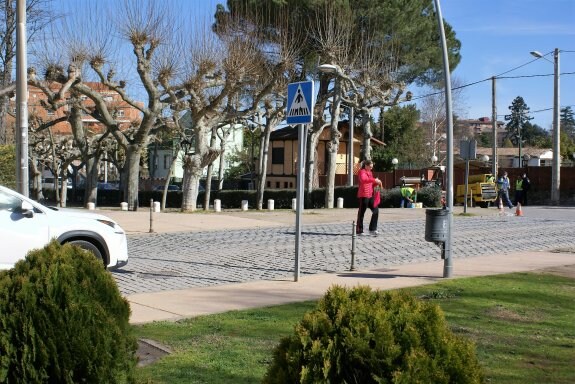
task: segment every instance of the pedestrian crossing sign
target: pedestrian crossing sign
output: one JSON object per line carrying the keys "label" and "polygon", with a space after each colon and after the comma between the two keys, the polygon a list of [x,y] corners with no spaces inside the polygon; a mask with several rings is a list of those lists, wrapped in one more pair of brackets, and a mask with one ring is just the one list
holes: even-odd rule
{"label": "pedestrian crossing sign", "polygon": [[314,86],[313,81],[308,81],[304,82],[288,83],[288,94],[287,123],[290,124],[304,124],[311,123],[313,118],[313,94]]}

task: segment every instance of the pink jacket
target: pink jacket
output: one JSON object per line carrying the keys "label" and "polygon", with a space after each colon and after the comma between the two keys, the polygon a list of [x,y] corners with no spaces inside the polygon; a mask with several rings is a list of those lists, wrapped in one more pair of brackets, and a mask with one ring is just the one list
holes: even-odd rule
{"label": "pink jacket", "polygon": [[364,168],[359,170],[358,174],[358,178],[359,182],[357,198],[372,198],[374,186],[378,184],[373,176],[372,172]]}

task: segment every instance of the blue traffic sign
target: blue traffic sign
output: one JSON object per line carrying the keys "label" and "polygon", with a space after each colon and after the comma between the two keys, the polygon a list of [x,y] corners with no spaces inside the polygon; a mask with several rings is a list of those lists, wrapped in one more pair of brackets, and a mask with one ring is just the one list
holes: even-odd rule
{"label": "blue traffic sign", "polygon": [[288,94],[287,123],[290,124],[304,124],[311,123],[313,119],[313,99],[314,85],[313,81],[307,81],[288,84]]}

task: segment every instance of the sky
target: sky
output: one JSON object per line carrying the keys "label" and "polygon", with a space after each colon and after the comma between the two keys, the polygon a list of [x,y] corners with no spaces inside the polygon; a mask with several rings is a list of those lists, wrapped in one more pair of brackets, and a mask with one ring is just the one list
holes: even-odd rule
{"label": "sky", "polygon": [[[483,117],[492,117],[492,76],[517,77],[496,80],[496,101],[498,120],[504,121],[504,115],[509,114],[509,107],[516,96],[521,96],[530,109],[532,122],[548,130],[552,128],[553,88],[553,78],[554,68],[552,51],[558,47],[560,51],[560,106],[571,106],[575,112],[575,0],[440,0],[440,5],[445,22],[451,25],[461,43],[461,61],[451,76],[464,85],[487,80],[464,88],[461,97],[463,105],[460,117],[472,119]],[[190,5],[196,12],[205,12],[208,17],[213,15],[216,4],[226,2],[214,0],[190,0]],[[540,51],[549,61],[542,59],[536,60],[530,51]],[[414,98],[425,95],[426,90],[413,88]]]}
{"label": "sky", "polygon": [[[445,22],[451,25],[461,43],[461,62],[452,74],[462,84],[474,84],[465,87],[460,98],[463,105],[459,117],[474,119],[482,117],[491,117],[492,93],[491,76],[514,77],[497,79],[496,100],[498,120],[503,121],[513,100],[518,96],[522,97],[530,110],[533,123],[550,130],[552,125],[553,91],[553,76],[554,68],[552,51],[558,47],[560,51],[560,103],[561,107],[570,106],[575,110],[575,0],[439,0]],[[181,14],[189,14],[212,23],[217,3],[225,4],[226,0],[157,0],[169,4],[174,4]],[[64,8],[81,4],[85,0],[54,0]],[[412,88],[414,100],[428,93],[425,89]],[[530,51],[540,51],[549,61],[532,57]],[[106,2],[113,3],[117,0],[98,0],[99,5]]]}
{"label": "sky", "polygon": [[[575,0],[439,0],[444,20],[452,26],[461,42],[461,62],[452,74],[452,78],[456,77],[464,84],[471,84],[485,79],[489,80],[465,88],[462,96],[468,118],[492,117],[492,76],[520,77],[496,80],[496,101],[498,120],[504,121],[504,115],[509,114],[509,107],[516,96],[521,96],[530,109],[533,124],[537,124],[545,129],[551,129],[554,85],[553,77],[554,69],[552,51],[557,47],[560,51],[559,57],[560,71],[560,107],[571,106],[575,112]],[[537,51],[543,54],[550,53],[546,57],[550,62],[543,59],[535,60],[530,51]],[[425,93],[420,90],[413,90],[414,98]],[[536,75],[548,76],[528,77]]]}

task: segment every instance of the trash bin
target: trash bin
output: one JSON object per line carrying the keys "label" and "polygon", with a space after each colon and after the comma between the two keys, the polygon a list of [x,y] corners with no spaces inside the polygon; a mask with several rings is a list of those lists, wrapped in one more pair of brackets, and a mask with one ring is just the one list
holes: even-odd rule
{"label": "trash bin", "polygon": [[447,237],[448,221],[447,209],[427,209],[426,212],[425,235],[425,240],[429,242],[445,242]]}

